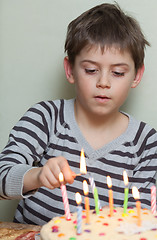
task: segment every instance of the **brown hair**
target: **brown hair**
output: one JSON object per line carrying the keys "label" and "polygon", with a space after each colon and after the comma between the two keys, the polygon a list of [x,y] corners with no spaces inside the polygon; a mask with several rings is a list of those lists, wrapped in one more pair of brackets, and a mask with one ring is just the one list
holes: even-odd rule
{"label": "brown hair", "polygon": [[138,23],[134,18],[129,16],[125,14],[117,4],[109,4],[105,3],[92,8],[82,14],[71,22],[68,27],[66,40],[65,43],[65,53],[66,51],[68,56],[71,64],[74,64],[75,58],[85,46],[100,45],[103,51],[105,47],[110,47],[114,46],[119,48],[121,51],[128,50],[134,60],[136,72],[143,65],[144,59],[144,52],[146,45],[150,46],[149,42],[145,38]]}

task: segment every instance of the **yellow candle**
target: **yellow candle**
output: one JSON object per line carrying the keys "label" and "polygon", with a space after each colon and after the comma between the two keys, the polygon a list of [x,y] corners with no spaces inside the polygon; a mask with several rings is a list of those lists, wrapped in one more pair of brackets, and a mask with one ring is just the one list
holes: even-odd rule
{"label": "yellow candle", "polygon": [[107,182],[109,189],[110,187],[109,192],[109,204],[110,212],[110,216],[113,216],[113,192],[111,188],[112,186],[112,182],[110,176],[107,176]]}

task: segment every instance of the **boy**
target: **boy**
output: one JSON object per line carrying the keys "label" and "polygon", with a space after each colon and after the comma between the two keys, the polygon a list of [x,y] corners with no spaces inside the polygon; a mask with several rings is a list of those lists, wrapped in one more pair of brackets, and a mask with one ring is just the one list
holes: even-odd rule
{"label": "boy", "polygon": [[[128,206],[136,205],[131,192],[132,185],[139,188],[142,207],[150,207],[150,187],[155,184],[156,176],[156,169],[157,135],[156,131],[144,123],[137,120],[125,113],[120,112],[120,108],[125,101],[131,88],[135,88],[140,83],[144,70],[144,47],[149,44],[144,37],[138,24],[134,19],[124,14],[119,6],[111,4],[101,4],[84,13],[69,24],[65,46],[67,56],[64,60],[64,66],[67,79],[71,84],[75,84],[76,98],[68,100],[58,100],[38,103],[27,111],[11,132],[8,144],[1,154],[0,169],[1,173],[0,189],[1,199],[21,199],[16,212],[14,221],[17,222],[42,225],[56,215],[64,213],[58,173],[63,172],[64,180],[66,184],[71,212],[76,211],[75,193],[79,191],[83,196],[82,185],[83,178],[88,180],[89,175],[74,177],[79,171],[80,155],[81,148],[84,149],[88,173],[94,178],[98,191],[101,205],[108,205],[108,189],[105,176],[109,175],[112,179],[112,185],[114,201],[114,206],[123,205],[124,193],[123,170],[126,170],[129,178],[129,187]],[[89,194],[91,208],[94,208],[94,200],[91,190]]]}

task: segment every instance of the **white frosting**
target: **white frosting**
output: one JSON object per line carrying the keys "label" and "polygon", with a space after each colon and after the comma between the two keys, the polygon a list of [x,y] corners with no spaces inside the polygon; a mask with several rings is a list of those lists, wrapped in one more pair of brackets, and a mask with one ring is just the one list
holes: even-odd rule
{"label": "white frosting", "polygon": [[[86,225],[86,214],[83,210],[82,227],[82,235],[77,235],[76,227],[77,213],[72,214],[71,221],[67,221],[65,217],[57,217],[53,219],[48,223],[43,226],[41,230],[41,239],[44,240],[97,240],[101,239],[108,240],[139,240],[143,238],[146,240],[150,240],[157,239],[157,218],[152,214],[150,210],[145,209],[141,211],[141,216],[142,222],[141,227],[137,226],[137,213],[136,208],[127,211],[127,216],[123,216],[123,208],[115,208],[113,217],[109,217],[109,207],[104,207],[98,216],[95,212],[94,214],[92,209],[90,212],[90,224]],[[57,232],[53,230],[56,226]]]}
{"label": "white frosting", "polygon": [[132,224],[125,222],[126,223],[121,223],[119,227],[116,228],[116,231],[119,232],[124,233],[126,235],[130,235],[137,234],[148,231],[153,229],[157,229],[157,223],[153,223],[153,221],[142,221],[142,222],[141,226],[137,226],[137,224],[133,223]]}

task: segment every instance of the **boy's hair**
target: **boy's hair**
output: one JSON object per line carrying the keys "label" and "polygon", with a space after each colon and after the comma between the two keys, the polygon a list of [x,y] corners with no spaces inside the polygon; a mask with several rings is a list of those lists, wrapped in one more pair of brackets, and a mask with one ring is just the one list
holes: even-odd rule
{"label": "boy's hair", "polygon": [[125,14],[117,4],[109,4],[105,3],[92,8],[82,14],[71,22],[68,27],[67,35],[65,43],[65,52],[67,52],[68,57],[71,64],[73,65],[75,61],[75,57],[79,54],[82,49],[87,46],[91,47],[93,45],[100,45],[102,52],[105,48],[116,47],[121,51],[128,50],[134,60],[136,72],[143,65],[144,61],[144,52],[146,45],[150,46],[149,42],[145,38],[138,23],[134,18],[129,16]]}

